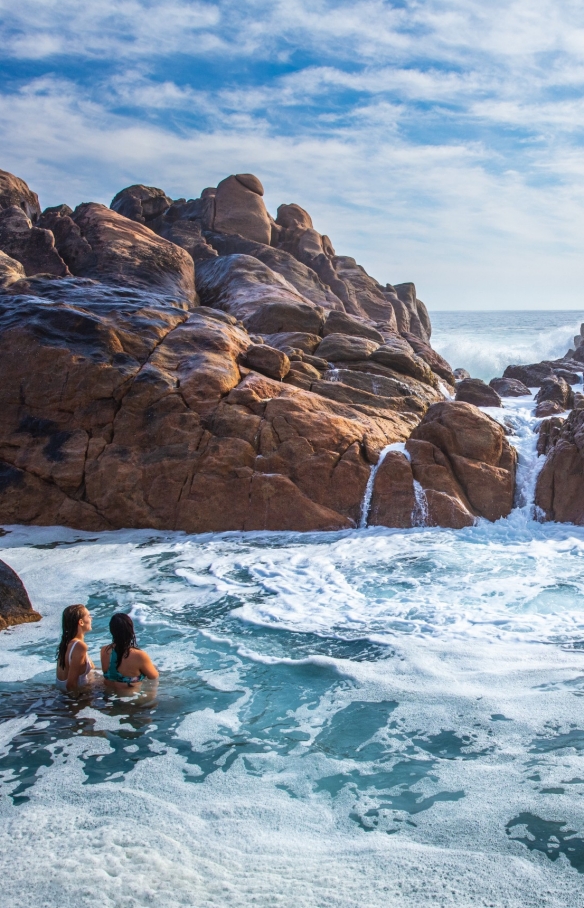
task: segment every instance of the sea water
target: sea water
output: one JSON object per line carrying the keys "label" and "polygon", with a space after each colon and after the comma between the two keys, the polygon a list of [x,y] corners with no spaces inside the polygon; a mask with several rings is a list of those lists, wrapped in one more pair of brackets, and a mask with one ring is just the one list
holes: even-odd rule
{"label": "sea water", "polygon": [[472,376],[487,381],[502,375],[506,365],[534,363],[564,356],[573,345],[574,336],[580,334],[580,327],[584,319],[584,308],[580,311],[490,311],[464,312],[432,311],[432,345],[454,368],[462,367],[468,370]]}
{"label": "sea water", "polygon": [[[370,528],[328,534],[234,533],[194,536],[146,531],[90,534],[66,529],[7,527],[0,557],[20,572],[43,622],[17,627],[0,635],[0,903],[15,907],[72,905],[126,908],[190,906],[348,906],[574,908],[584,904],[584,528],[537,522],[532,491],[543,460],[536,455],[532,399],[521,398],[486,412],[505,423],[519,454],[516,506],[509,518],[457,531],[419,526],[410,530]],[[160,685],[127,697],[108,694],[99,683],[76,699],[60,693],[53,686],[61,610],[71,602],[86,602],[94,617],[94,630],[87,638],[94,659],[107,639],[107,621],[116,608],[132,613],[140,640],[161,670]]]}

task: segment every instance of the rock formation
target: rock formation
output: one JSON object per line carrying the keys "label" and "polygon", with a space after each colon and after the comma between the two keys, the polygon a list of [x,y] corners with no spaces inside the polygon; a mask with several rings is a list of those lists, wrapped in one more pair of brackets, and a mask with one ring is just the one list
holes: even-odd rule
{"label": "rock formation", "polygon": [[41,615],[33,609],[27,592],[22,582],[14,570],[0,560],[0,631],[11,625],[34,622],[41,620]]}
{"label": "rock formation", "polygon": [[345,528],[358,524],[370,470],[387,444],[406,441],[428,408],[453,391],[452,369],[430,346],[431,322],[411,283],[381,286],[351,258],[337,256],[329,239],[316,231],[308,214],[297,205],[281,205],[275,222],[264,208],[262,183],[250,174],[233,175],[194,199],[173,200],[158,188],[134,185],[116,195],[110,208],[89,202],[72,209],[64,204],[41,211],[36,195],[19,179],[0,172],[0,519],[7,523],[62,524],[93,530],[122,527],[149,527],[189,531],[268,529],[304,530]]}
{"label": "rock formation", "polygon": [[502,405],[500,396],[492,386],[488,385],[480,379],[466,378],[457,382],[455,400],[473,404],[480,407],[501,407]]}
{"label": "rock formation", "polygon": [[449,401],[432,405],[406,443],[406,454],[389,452],[376,473],[371,503],[369,523],[393,526],[412,526],[423,521],[429,525],[458,528],[472,525],[478,516],[493,521],[508,515],[513,506],[516,462],[516,453],[507,440],[502,426],[474,406],[466,403]]}
{"label": "rock formation", "polygon": [[542,511],[545,519],[584,525],[584,409],[572,410],[566,421],[550,420],[540,436],[540,442],[543,452],[548,449],[547,458],[537,480],[535,503]]}

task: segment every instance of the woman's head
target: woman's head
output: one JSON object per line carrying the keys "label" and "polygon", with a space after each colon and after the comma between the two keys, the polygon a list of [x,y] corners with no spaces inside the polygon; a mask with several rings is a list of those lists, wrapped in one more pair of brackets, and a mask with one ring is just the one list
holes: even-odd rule
{"label": "woman's head", "polygon": [[65,658],[69,643],[79,634],[83,634],[91,630],[92,625],[91,616],[86,606],[79,604],[73,604],[65,608],[62,615],[62,636],[57,651],[57,657],[58,663],[63,669],[66,668]]}
{"label": "woman's head", "polygon": [[115,613],[110,620],[109,627],[113,640],[113,647],[116,653],[118,667],[123,658],[127,657],[131,648],[137,648],[137,644],[136,639],[133,622],[130,616],[124,613]]}

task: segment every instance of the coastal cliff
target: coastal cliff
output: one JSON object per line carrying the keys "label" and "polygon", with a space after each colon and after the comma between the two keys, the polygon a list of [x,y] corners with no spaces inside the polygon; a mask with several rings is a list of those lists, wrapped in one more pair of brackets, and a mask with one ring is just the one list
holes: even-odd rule
{"label": "coastal cliff", "polygon": [[0,170],[0,522],[61,525],[92,530],[147,527],[195,532],[234,530],[328,530],[354,527],[367,520],[363,505],[372,470],[387,447],[408,441],[407,453],[393,452],[377,473],[368,510],[376,524],[411,526],[416,488],[426,496],[427,520],[432,525],[463,526],[482,516],[492,520],[509,513],[513,503],[515,457],[500,426],[470,403],[450,401],[456,380],[448,363],[431,348],[431,320],[412,283],[382,286],[349,256],[337,256],[329,238],[315,231],[310,215],[296,204],[280,205],[275,219],[266,211],[260,179],[250,174],[231,175],[196,199],[171,199],[160,189],[135,184],[115,195],[110,208],[94,203],[41,209],[38,198],[21,179]]}

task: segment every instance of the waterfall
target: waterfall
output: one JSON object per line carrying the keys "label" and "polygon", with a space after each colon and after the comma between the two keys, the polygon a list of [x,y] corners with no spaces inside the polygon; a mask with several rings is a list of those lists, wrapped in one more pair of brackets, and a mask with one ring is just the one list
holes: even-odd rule
{"label": "waterfall", "polygon": [[409,455],[405,449],[405,442],[391,443],[381,450],[377,464],[373,465],[370,470],[370,474],[367,483],[362,504],[360,522],[359,527],[363,529],[367,527],[367,523],[369,514],[376,473],[383,462],[388,452],[395,451],[402,453],[409,459]]}
{"label": "waterfall", "polygon": [[414,479],[413,483],[415,500],[415,505],[411,517],[413,526],[418,527],[423,527],[428,525],[428,507],[426,495],[419,481]]}

